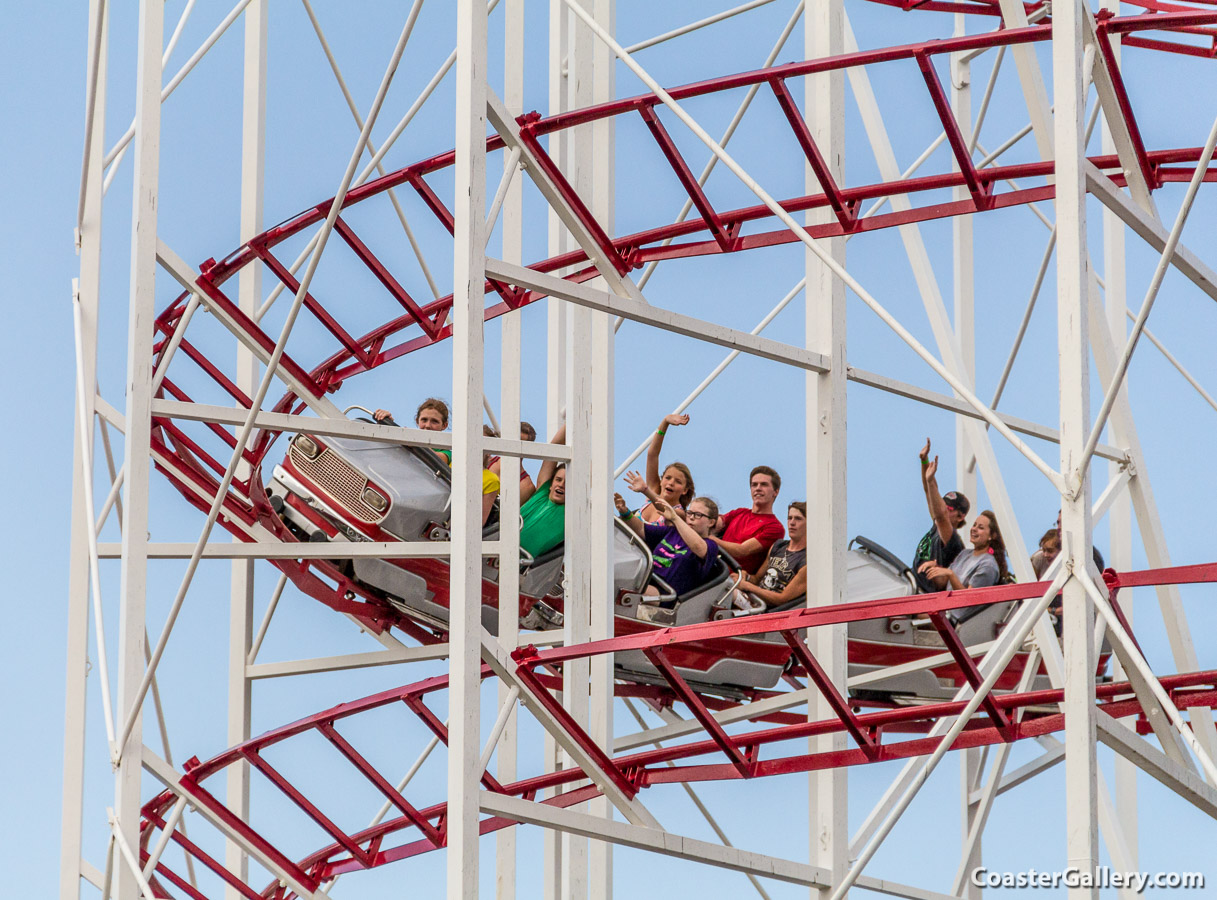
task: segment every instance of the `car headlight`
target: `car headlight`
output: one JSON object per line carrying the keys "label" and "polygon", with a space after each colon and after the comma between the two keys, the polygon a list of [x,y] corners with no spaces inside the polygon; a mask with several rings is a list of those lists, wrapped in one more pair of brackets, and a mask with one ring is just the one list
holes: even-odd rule
{"label": "car headlight", "polygon": [[316,458],[320,451],[319,444],[306,434],[299,434],[295,440],[295,445],[307,458],[312,459]]}
{"label": "car headlight", "polygon": [[380,514],[388,508],[388,499],[370,486],[365,488],[362,494],[363,501],[371,508]]}

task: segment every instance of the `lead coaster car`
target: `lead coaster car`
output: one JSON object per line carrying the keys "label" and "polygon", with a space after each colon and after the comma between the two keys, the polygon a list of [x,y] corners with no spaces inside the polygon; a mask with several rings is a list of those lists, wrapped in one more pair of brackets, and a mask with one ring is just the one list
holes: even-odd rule
{"label": "lead coaster car", "polygon": [[[303,541],[446,541],[450,538],[451,472],[446,459],[428,448],[301,433],[290,440],[283,462],[275,466],[267,491],[271,504],[289,530]],[[915,703],[950,699],[967,679],[954,662],[915,669],[917,662],[947,653],[943,638],[928,622],[897,616],[848,623],[849,692],[856,700],[886,703]],[[628,527],[614,518],[613,553],[615,633],[620,637],[740,615],[754,615],[804,605],[801,597],[770,611],[757,601],[749,610],[733,609],[730,598],[743,573],[725,552],[707,582],[679,597],[652,570],[651,550]],[[670,647],[667,660],[696,690],[735,695],[773,687],[792,664],[792,649],[778,634],[720,638]],[[381,559],[359,558],[335,564],[349,567],[349,577],[399,614],[433,629],[446,630],[449,622],[448,561],[440,558]],[[521,550],[519,612],[520,628],[540,631],[560,628],[563,620],[563,546],[558,546],[535,558]],[[907,596],[917,591],[909,566],[877,544],[859,536],[851,542],[847,560],[847,601],[852,602]],[[1016,601],[981,606],[961,614],[954,627],[967,648],[994,640],[1016,609]],[[615,653],[616,677],[639,684],[667,683],[640,650]],[[482,624],[494,634],[498,625],[498,558],[483,558],[481,593]],[[1029,655],[1022,649],[997,683],[998,690],[1015,688]],[[485,539],[497,539],[500,527],[497,504],[482,532]],[[1029,689],[1050,687],[1042,665]],[[1098,673],[1104,670],[1109,650],[1105,643]],[[659,589],[658,597],[644,594],[649,583]],[[896,674],[880,672],[892,666],[906,667]]]}

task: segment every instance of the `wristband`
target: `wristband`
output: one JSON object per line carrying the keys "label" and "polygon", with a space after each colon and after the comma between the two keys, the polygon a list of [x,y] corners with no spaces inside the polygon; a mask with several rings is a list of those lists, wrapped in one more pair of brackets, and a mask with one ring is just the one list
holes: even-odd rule
{"label": "wristband", "polygon": [[929,466],[929,463],[928,459],[921,459],[921,464],[923,468]]}
{"label": "wristband", "polygon": [[660,436],[664,436],[666,433],[666,429],[656,429],[656,434]]}
{"label": "wristband", "polygon": [[625,513],[619,514],[619,518],[623,521],[628,521],[634,517],[634,512],[627,510]]}

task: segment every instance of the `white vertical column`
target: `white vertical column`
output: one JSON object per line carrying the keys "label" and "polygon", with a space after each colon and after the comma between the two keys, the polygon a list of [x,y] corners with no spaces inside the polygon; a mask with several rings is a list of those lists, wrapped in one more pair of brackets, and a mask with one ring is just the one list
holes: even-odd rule
{"label": "white vertical column", "polygon": [[[82,467],[86,449],[91,446],[95,414],[97,334],[102,227],[102,197],[107,59],[107,34],[104,20],[99,51],[92,137],[86,178],[84,215],[79,236],[80,271],[78,283],[82,330],[81,338],[84,391],[84,420],[90,424],[88,434],[75,427],[72,477],[73,489],[66,652],[64,747],[61,825],[60,900],[78,900],[80,893],[85,744],[86,733],[90,579],[88,529],[94,526],[87,518],[84,492],[93,490],[91,471],[87,476]],[[93,34],[103,9],[100,0],[91,0],[89,7],[89,35]],[[90,57],[85,72],[91,71],[94,63]],[[78,409],[74,423],[82,418]]]}
{"label": "white vertical column", "polygon": [[[547,302],[547,414],[546,437],[552,434],[561,423],[560,412],[565,408],[566,372],[566,303],[550,298]],[[568,23],[570,16],[562,0],[550,0],[550,13],[548,37],[549,81],[549,113],[555,114],[568,108],[567,86],[569,81],[568,58]],[[572,241],[553,209],[547,211],[548,231],[548,252],[551,257],[560,254],[571,247]],[[560,167],[564,166],[568,134],[564,129],[549,136],[549,154]]]}
{"label": "white vertical column", "polygon": [[[1077,0],[1055,6],[1053,20],[1054,126],[1057,232],[1059,377],[1060,381],[1061,470],[1066,486],[1062,502],[1062,528],[1067,564],[1077,571],[1085,566],[1091,551],[1089,482],[1077,469],[1089,429],[1089,355],[1087,313],[1088,269],[1085,188],[1081,165],[1084,159],[1085,76],[1083,70],[1082,8]],[[1093,630],[1094,608],[1077,578],[1069,579],[1063,589],[1064,624],[1067,864],[1086,873],[1098,864],[1097,789]],[[1097,889],[1078,887],[1069,889],[1070,898],[1097,897]]]}
{"label": "white vertical column", "polygon": [[[612,555],[614,512],[611,502],[614,466],[614,326],[612,315],[585,310],[591,320],[590,389],[590,468],[588,486],[590,491],[591,579],[589,639],[595,641],[613,637],[614,589]],[[614,120],[609,117],[591,125],[591,148],[586,164],[591,168],[590,209],[607,234],[613,234],[614,152]],[[590,736],[605,749],[612,749],[614,689],[612,657],[604,654],[590,661]],[[591,841],[588,852],[590,900],[609,900],[612,896],[612,844],[602,841]],[[590,104],[606,102],[614,98],[614,56],[602,41],[592,40]],[[599,24],[615,35],[615,0],[592,0],[593,16]],[[606,798],[599,796],[588,805],[593,813],[612,818],[612,807]]]}
{"label": "white vertical column", "polygon": [[[561,412],[566,406],[566,327],[567,303],[551,298],[547,302],[547,324],[546,439],[561,425]],[[548,39],[549,111],[552,115],[567,107],[567,22],[569,14],[563,0],[550,0]],[[550,829],[545,831],[543,839],[544,900],[557,900],[561,891],[563,842],[561,832]],[[552,257],[569,248],[570,239],[553,208],[547,211],[548,254]],[[552,772],[563,764],[563,753],[547,731],[543,739],[544,769]],[[552,159],[562,167],[567,134],[561,131],[550,136],[549,151]]]}
{"label": "white vertical column", "polygon": [[[123,723],[135,713],[145,664],[145,624],[148,545],[148,504],[150,464],[152,357],[148,349],[152,345],[155,304],[156,260],[163,31],[163,3],[159,0],[140,0],[138,34],[130,284],[125,423],[125,492],[123,512],[119,639],[117,723]],[[122,833],[130,847],[138,846],[142,741],[142,717],[137,716],[119,753],[121,757],[116,772],[114,810]],[[127,866],[116,866],[116,900],[135,900],[141,887]]]}
{"label": "white vertical column", "polygon": [[487,12],[483,0],[458,0],[457,17],[454,294],[453,305],[453,418],[452,553],[450,579],[450,670],[449,711],[447,896],[452,900],[479,896],[478,807],[480,744],[480,687],[481,485],[484,322],[485,226]]}
{"label": "white vertical column", "polygon": [[[967,384],[975,384],[974,252],[972,216],[956,216],[952,217],[954,328],[960,351],[961,374]],[[970,62],[964,54],[953,54],[950,59],[950,83],[952,111],[965,136],[970,138],[972,127]],[[956,474],[954,485],[975,503],[978,495],[975,465],[968,465],[974,456],[964,418],[956,417]],[[972,785],[977,781],[982,751],[976,747],[960,752],[962,833],[965,840],[979,808],[978,804],[968,803]],[[981,839],[977,838],[967,864],[969,871],[980,865],[982,860]],[[966,35],[966,14],[955,14],[955,35]],[[965,888],[967,898],[980,898],[982,890],[968,881]],[[967,200],[970,195],[965,185],[953,190],[955,200]],[[952,169],[959,170],[957,161]]]}
{"label": "white vertical column", "polygon": [[[265,141],[267,53],[267,0],[256,0],[245,8],[240,219],[240,240],[244,243],[262,231]],[[252,682],[246,677],[246,663],[251,644],[253,624],[254,560],[232,561],[230,602],[227,745],[233,746],[251,737]],[[242,819],[249,820],[249,765],[243,762],[229,767],[226,776],[226,805]],[[257,259],[239,272],[238,307],[252,318],[262,300],[262,263]],[[245,346],[238,343],[235,384],[250,397],[255,393],[260,373],[255,358]],[[226,842],[225,866],[244,881],[248,874],[248,857],[235,841]],[[226,886],[226,897],[235,900],[240,896],[234,887]]]}
{"label": "white vertical column", "polygon": [[[501,460],[500,517],[500,555],[498,638],[505,647],[512,648],[518,644],[519,548],[519,490],[521,459],[504,455]],[[521,415],[520,381],[522,346],[522,313],[501,316],[501,380],[500,419],[504,438],[516,439]],[[523,113],[525,32],[524,25],[524,0],[506,0],[504,14],[504,103],[514,116]],[[522,205],[522,174],[516,173],[505,195],[500,215],[502,226],[502,258],[509,262],[522,263],[523,210]],[[516,894],[517,828],[505,828],[498,832],[496,838],[496,900],[514,900]],[[513,710],[508,719],[498,743],[496,776],[501,783],[510,783],[517,778],[517,718]],[[500,683],[498,697],[499,706],[508,701],[509,689],[506,684]]]}
{"label": "white vertical column", "polygon": [[[954,328],[960,351],[961,374],[966,384],[975,385],[974,254],[973,221],[970,215],[952,217]],[[963,53],[952,55],[950,59],[951,100],[953,112],[965,137],[970,139],[972,127],[970,62]],[[964,418],[956,417],[956,470],[955,487],[975,502],[977,495],[976,467],[968,465],[974,456]],[[955,14],[955,35],[966,34],[966,14]],[[965,185],[953,189],[954,200],[968,200],[970,195]],[[959,167],[956,161],[952,169],[958,171]]]}
{"label": "white vertical column", "polygon": [[[808,606],[822,606],[845,602],[847,524],[846,469],[847,387],[846,286],[810,251],[806,252],[806,347],[825,355],[831,366],[823,373],[807,373],[806,428],[808,505]],[[831,870],[833,884],[839,882],[848,868],[847,769],[829,768],[809,775],[809,809],[810,863]],[[840,70],[808,77],[805,81],[805,110],[810,130],[830,172],[840,185],[844,180],[844,75]],[[842,0],[826,0],[809,5],[804,17],[805,52],[808,59],[834,56],[844,52]],[[843,694],[846,680],[846,626],[813,629],[808,640],[811,651]],[[847,737],[840,733],[810,739],[811,752],[845,749]],[[832,710],[820,696],[808,705],[812,720],[832,717]],[[845,264],[845,238],[823,241],[836,261]],[[826,209],[808,212],[807,223],[816,224],[833,218]],[[815,177],[807,166],[806,179],[809,192],[817,190]],[[811,892],[826,897],[825,890]]]}
{"label": "white vertical column", "polygon": [[[570,645],[612,635],[611,510],[608,500],[612,474],[612,319],[582,307],[566,307],[566,362],[567,440],[573,456],[567,473],[566,534],[587,535],[589,539],[566,542],[565,642]],[[574,660],[564,665],[563,703],[571,714],[603,747],[611,744],[611,660]],[[606,155],[611,156],[611,132],[608,147],[598,146],[604,137],[592,124],[570,130],[560,151],[564,174],[597,218],[611,210],[611,181],[605,182],[602,170]],[[597,57],[607,58],[589,29],[568,13],[565,18],[565,94],[564,109],[588,107],[611,86],[611,78],[597,87],[604,74]],[[582,835],[562,834],[561,895],[564,899],[607,896],[611,858],[606,845],[597,845],[593,860],[592,841]],[[600,0],[582,0],[582,5],[603,24],[612,24],[600,18],[607,4]],[[610,815],[607,804],[595,804],[600,813]]]}
{"label": "white vertical column", "polygon": [[[1104,274],[1106,309],[1114,346],[1123,347],[1128,332],[1126,314],[1127,307],[1125,273],[1125,225],[1111,210],[1104,206],[1102,214]],[[1115,758],[1115,799],[1118,819],[1126,824],[1124,836],[1130,866],[1137,867],[1138,847],[1136,765],[1118,753]],[[1112,502],[1107,517],[1110,538],[1108,564],[1118,571],[1128,571],[1132,566],[1132,508],[1128,492],[1121,492]],[[1116,148],[1106,117],[1101,117],[1102,152],[1115,154]],[[1123,610],[1131,625],[1133,621],[1133,590],[1125,590],[1120,597]],[[1120,58],[1120,34],[1108,33],[1117,64]],[[1119,445],[1123,446],[1117,417],[1113,417],[1108,429]],[[1107,465],[1109,481],[1120,475],[1120,465],[1109,461]],[[1118,15],[1119,9],[1118,0],[1104,0],[1103,7]],[[1113,656],[1113,675],[1118,680],[1123,678],[1123,669]],[[1122,386],[1121,393],[1127,396],[1126,388]]]}

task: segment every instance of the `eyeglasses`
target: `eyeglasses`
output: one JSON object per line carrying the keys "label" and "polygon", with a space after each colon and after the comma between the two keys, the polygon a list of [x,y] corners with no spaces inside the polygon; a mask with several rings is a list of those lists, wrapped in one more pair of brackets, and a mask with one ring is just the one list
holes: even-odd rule
{"label": "eyeglasses", "polygon": [[691,511],[685,511],[685,517],[687,521],[691,521],[703,518],[710,518],[709,514]]}

